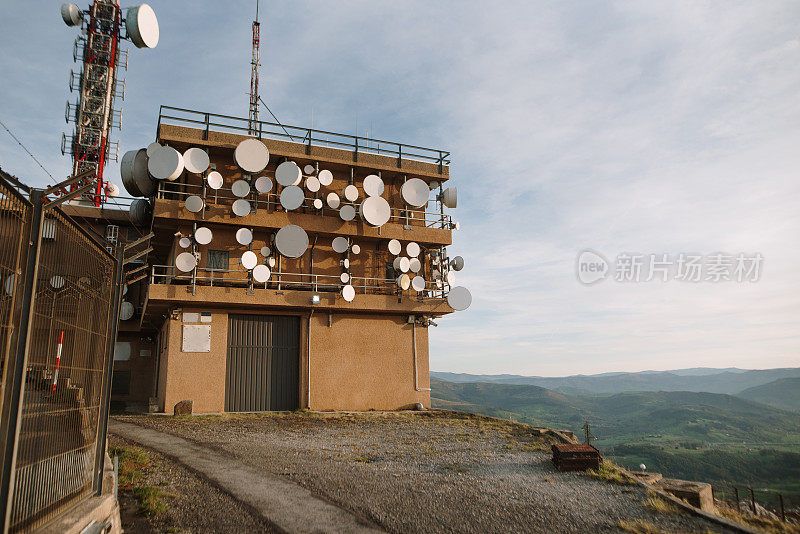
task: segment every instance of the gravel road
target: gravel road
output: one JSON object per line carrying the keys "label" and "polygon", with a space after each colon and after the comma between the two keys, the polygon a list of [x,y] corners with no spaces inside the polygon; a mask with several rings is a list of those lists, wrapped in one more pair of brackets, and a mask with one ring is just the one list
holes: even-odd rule
{"label": "gravel road", "polygon": [[131,422],[187,438],[225,452],[245,463],[284,476],[356,514],[366,517],[390,532],[548,532],[621,532],[620,521],[644,521],[664,532],[726,532],[719,526],[688,514],[658,514],[645,509],[646,491],[639,486],[622,486],[590,478],[584,474],[558,472],[550,461],[551,436],[533,436],[529,426],[471,414],[437,411],[422,412],[312,413],[296,412],[183,417],[155,416],[119,416],[120,421]]}

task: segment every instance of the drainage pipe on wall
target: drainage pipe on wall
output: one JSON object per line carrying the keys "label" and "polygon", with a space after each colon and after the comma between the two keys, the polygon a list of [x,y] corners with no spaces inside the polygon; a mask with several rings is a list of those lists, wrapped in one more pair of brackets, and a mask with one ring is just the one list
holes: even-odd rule
{"label": "drainage pipe on wall", "polygon": [[310,313],[308,317],[307,334],[307,409],[311,410],[311,374],[310,370],[311,354],[311,318],[314,312],[314,308],[310,308]]}
{"label": "drainage pipe on wall", "polygon": [[418,382],[418,361],[417,354],[416,331],[415,333],[416,325],[416,316],[412,324],[412,346],[414,362],[414,385],[416,391],[431,391],[431,388],[420,388]]}

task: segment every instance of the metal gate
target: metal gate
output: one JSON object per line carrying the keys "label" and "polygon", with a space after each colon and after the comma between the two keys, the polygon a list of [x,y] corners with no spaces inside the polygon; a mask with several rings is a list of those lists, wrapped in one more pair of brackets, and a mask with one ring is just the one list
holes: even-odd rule
{"label": "metal gate", "polygon": [[243,315],[229,315],[225,410],[231,412],[244,411],[291,410],[299,408],[299,348],[300,318],[291,316]]}

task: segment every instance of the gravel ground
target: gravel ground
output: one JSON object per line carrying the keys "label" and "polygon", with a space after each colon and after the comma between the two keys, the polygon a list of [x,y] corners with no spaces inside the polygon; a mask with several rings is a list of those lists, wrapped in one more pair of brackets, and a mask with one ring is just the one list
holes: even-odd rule
{"label": "gravel ground", "polygon": [[[427,412],[307,413],[230,414],[198,417],[125,416],[118,419],[164,431],[216,448],[249,464],[286,477],[360,516],[367,517],[390,532],[620,532],[619,521],[645,521],[666,532],[725,532],[717,525],[688,514],[658,514],[645,509],[646,491],[638,486],[621,486],[590,478],[584,474],[557,472],[550,460],[550,436],[533,437],[529,426],[471,414],[431,411]],[[179,488],[183,482],[172,482]]]}

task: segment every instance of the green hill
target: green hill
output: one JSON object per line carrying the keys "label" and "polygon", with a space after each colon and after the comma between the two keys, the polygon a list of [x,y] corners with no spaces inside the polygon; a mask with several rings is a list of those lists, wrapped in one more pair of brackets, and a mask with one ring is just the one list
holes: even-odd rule
{"label": "green hill", "polygon": [[780,408],[792,410],[800,410],[800,377],[779,379],[764,385],[749,388],[737,394],[738,397]]}

